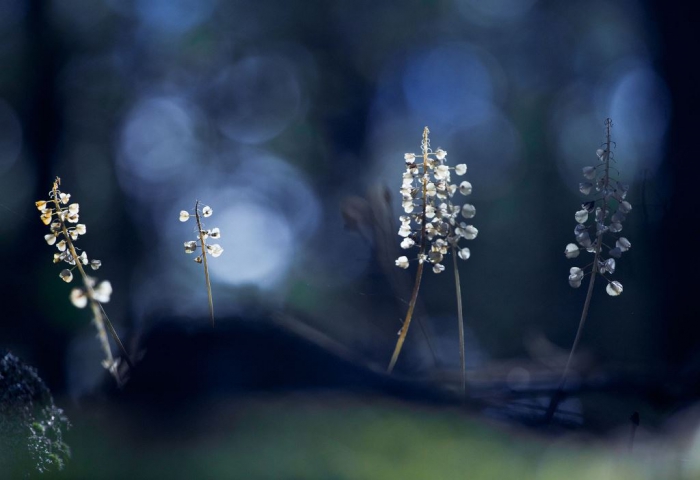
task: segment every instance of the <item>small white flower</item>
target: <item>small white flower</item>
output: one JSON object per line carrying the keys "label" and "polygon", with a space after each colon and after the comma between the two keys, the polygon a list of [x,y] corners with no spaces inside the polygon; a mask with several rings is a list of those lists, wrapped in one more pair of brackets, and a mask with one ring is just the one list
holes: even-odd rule
{"label": "small white flower", "polygon": [[461,209],[462,216],[465,218],[469,219],[474,217],[475,215],[475,210],[476,212],[474,205],[468,204],[464,204]]}
{"label": "small white flower", "polygon": [[607,273],[613,274],[615,270],[616,264],[614,259],[613,258],[609,258],[604,262],[603,266],[603,270],[609,272]]}
{"label": "small white flower", "polygon": [[197,246],[196,241],[187,241],[189,242],[184,242],[184,244],[185,252],[189,254],[194,252],[195,251]]}
{"label": "small white flower", "polygon": [[415,158],[416,158],[415,154],[411,153],[406,153],[404,156],[406,163],[410,163],[411,164],[415,162]]}
{"label": "small white flower", "polygon": [[214,228],[210,231],[209,232],[210,237],[213,239],[219,239],[220,237],[220,230],[217,226],[217,228]]}
{"label": "small white flower", "polygon": [[61,279],[67,283],[71,282],[73,278],[72,272],[68,269],[65,269],[61,271],[59,275]]}
{"label": "small white flower", "polygon": [[472,240],[476,238],[478,234],[478,229],[471,225],[467,225],[463,223],[460,223],[460,227],[455,230],[455,234],[459,235],[468,240]]}
{"label": "small white flower", "polygon": [[38,210],[43,213],[46,211],[47,207],[46,208],[47,202],[42,200],[43,201],[39,201],[35,202],[35,204]]}
{"label": "small white flower", "polygon": [[202,262],[202,257],[200,256],[198,256],[194,258],[194,261],[197,263],[201,264]]}
{"label": "small white flower", "polygon": [[85,251],[83,251],[79,257],[78,256],[78,260],[84,265],[87,265],[89,262],[87,255]]}
{"label": "small white flower", "polygon": [[70,294],[70,298],[71,302],[75,307],[80,308],[85,308],[88,301],[87,297],[82,289],[78,288],[73,288]]}
{"label": "small white flower", "polygon": [[409,225],[407,224],[402,224],[398,232],[398,235],[404,237],[408,237],[411,233],[411,229]]}
{"label": "small white flower", "polygon": [[585,223],[588,219],[588,211],[584,209],[583,210],[577,211],[575,215],[575,220],[580,224],[581,224]]}
{"label": "small white flower", "polygon": [[78,235],[82,235],[86,234],[86,225],[84,224],[77,224],[74,230]]}
{"label": "small white flower", "polygon": [[96,259],[94,259],[90,261],[90,267],[94,270],[98,270],[101,266],[101,261]]}
{"label": "small white flower", "polygon": [[596,152],[596,154],[601,161],[603,161],[603,157],[606,152],[605,150],[601,149],[597,149]]}
{"label": "small white flower", "polygon": [[448,187],[449,196],[451,197],[454,195],[458,188],[456,184],[450,184]]}
{"label": "small white flower", "polygon": [[414,209],[414,204],[412,199],[407,199],[402,202],[402,206],[404,209],[405,213],[411,213]]}
{"label": "small white flower", "polygon": [[435,207],[431,205],[426,205],[425,210],[425,217],[430,219],[435,217],[436,211]]}
{"label": "small white flower", "polygon": [[575,258],[579,255],[580,251],[578,247],[574,244],[570,243],[566,246],[565,251],[565,255],[567,259]]}
{"label": "small white flower", "polygon": [[52,216],[53,214],[52,209],[46,209],[48,210],[44,211],[40,217],[44,225],[49,225],[51,222]]}
{"label": "small white flower", "polygon": [[590,194],[591,190],[593,186],[592,183],[588,182],[583,182],[579,184],[579,190],[582,194],[586,195]]}
{"label": "small white flower", "polygon": [[595,178],[596,176],[596,171],[595,167],[589,166],[587,166],[583,168],[583,175],[585,178],[590,180]]}
{"label": "small white flower", "polygon": [[402,249],[408,249],[414,246],[415,245],[415,241],[408,237],[403,239],[400,245]]}
{"label": "small white flower", "polygon": [[624,237],[620,237],[620,239],[616,241],[616,247],[620,249],[620,251],[624,252],[630,249],[631,247],[631,243]]}
{"label": "small white flower", "polygon": [[435,152],[435,155],[438,160],[443,160],[446,156],[447,154],[448,153],[440,148]]}
{"label": "small white flower", "polygon": [[436,195],[437,194],[436,187],[434,183],[431,182],[427,184],[426,189],[427,196],[432,197]]}
{"label": "small white flower", "polygon": [[569,281],[570,285],[574,288],[579,288],[584,275],[583,270],[577,267],[572,267],[570,270]]}
{"label": "small white flower", "polygon": [[67,193],[60,193],[59,197],[60,201],[62,204],[66,204],[69,202],[71,195]]}
{"label": "small white flower", "polygon": [[613,282],[609,282],[606,288],[606,292],[611,296],[617,296],[621,294],[623,290],[623,287],[621,283],[617,281],[611,281]]}
{"label": "small white flower", "polygon": [[433,269],[432,269],[434,273],[438,274],[444,271],[445,269],[444,265],[440,264],[441,263],[436,263],[435,265],[434,263]]}
{"label": "small white flower", "polygon": [[93,291],[94,292],[93,299],[101,303],[107,303],[110,301],[110,297],[113,291],[111,285],[109,281],[105,280],[100,283]]}
{"label": "small white flower", "polygon": [[438,180],[444,180],[449,178],[449,167],[446,165],[439,165],[439,166],[435,168],[434,175],[434,177]]}
{"label": "small white flower", "polygon": [[77,223],[79,220],[79,215],[76,213],[69,213],[69,214],[66,219],[67,219],[68,222],[73,223]]}
{"label": "small white flower", "polygon": [[404,256],[400,256],[395,262],[396,266],[401,267],[399,268],[407,269],[409,265],[408,257]]}
{"label": "small white flower", "polygon": [[77,203],[75,203],[70,205],[69,204],[68,211],[70,215],[74,215],[79,213],[79,204]]}
{"label": "small white flower", "polygon": [[470,249],[468,248],[463,248],[458,251],[458,255],[460,259],[465,260],[469,259],[470,257]]}
{"label": "small white flower", "polygon": [[459,164],[455,166],[455,173],[459,176],[464,175],[467,171],[467,165],[465,164]]}
{"label": "small white flower", "polygon": [[439,252],[445,255],[448,251],[448,244],[444,239],[438,238],[440,239],[436,239],[432,247],[432,249]]}
{"label": "small white flower", "polygon": [[459,190],[461,194],[466,196],[471,194],[472,192],[472,187],[471,183],[467,181],[462,181],[459,186]]}
{"label": "small white flower", "polygon": [[64,240],[62,240],[56,244],[57,249],[62,252],[64,252],[66,249],[66,241]]}
{"label": "small white flower", "polygon": [[48,245],[54,245],[57,239],[57,236],[54,234],[48,234],[44,236],[44,237]]}
{"label": "small white flower", "polygon": [[630,203],[626,201],[622,201],[619,205],[619,207],[618,207],[621,212],[625,214],[630,212],[632,209],[632,207]]}
{"label": "small white flower", "polygon": [[202,214],[204,217],[208,217],[212,215],[213,211],[210,206],[204,206],[202,210]]}
{"label": "small white flower", "polygon": [[443,255],[439,250],[435,250],[433,249],[428,255],[430,262],[436,264],[442,261],[443,259]]}
{"label": "small white flower", "polygon": [[219,244],[215,244],[211,245],[206,245],[207,252],[211,254],[211,256],[216,258],[222,254],[224,250],[223,249]]}
{"label": "small white flower", "polygon": [[186,222],[189,218],[190,216],[188,212],[183,210],[183,211],[180,212],[179,216],[179,220],[182,222]]}

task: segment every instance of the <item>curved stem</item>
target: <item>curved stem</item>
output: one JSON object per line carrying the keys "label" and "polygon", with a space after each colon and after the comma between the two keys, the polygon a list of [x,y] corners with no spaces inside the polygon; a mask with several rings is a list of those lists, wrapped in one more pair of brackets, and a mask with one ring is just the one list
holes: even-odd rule
{"label": "curved stem", "polygon": [[420,262],[418,268],[416,278],[406,317],[401,330],[400,331],[398,340],[389,365],[387,369],[387,373],[392,373],[394,367],[397,361],[406,337],[413,313],[418,295],[424,266],[424,262]]}
{"label": "curved stem", "polygon": [[106,333],[105,325],[108,329],[130,369],[133,369],[133,365],[125,348],[112,324],[102,306],[98,301],[94,299],[94,290],[90,281],[82,265],[63,218],[61,216],[62,209],[58,197],[58,179],[53,186],[53,199],[63,235],[70,253],[81,276],[88,300],[89,300],[93,316],[94,324],[98,331],[98,336],[106,357],[106,361],[109,365],[108,369],[114,374],[118,382],[121,383],[117,369],[111,370],[114,364],[114,360]]}
{"label": "curved stem", "polygon": [[[558,405],[563,397],[563,393],[571,363],[573,359],[582,335],[583,330],[587,317],[589,309],[596,277],[602,245],[602,232],[599,236],[596,227],[596,245],[588,289],[576,335],[559,384],[550,401],[545,417],[547,423],[551,421]],[[603,159],[605,165],[603,194],[602,213],[603,221],[607,215],[607,203],[605,197],[605,193],[609,185],[609,171],[611,140],[610,130],[611,124],[610,119],[606,119],[606,134],[605,151]]]}
{"label": "curved stem", "polygon": [[215,324],[213,309],[213,301],[207,260],[206,249],[206,245],[204,236],[204,232],[202,228],[199,212],[199,201],[196,199],[195,210],[195,216],[202,253],[202,259],[204,268],[205,282],[207,291],[209,308],[211,322],[213,328]]}
{"label": "curved stem", "polygon": [[453,262],[455,281],[458,317],[459,341],[460,360],[461,368],[461,385],[463,398],[466,398],[466,366],[465,349],[464,326],[462,305],[461,290],[457,258],[456,257],[456,250],[454,245],[452,245],[452,252]]}
{"label": "curved stem", "polygon": [[419,261],[416,277],[407,313],[402,327],[399,333],[399,337],[387,370],[389,374],[392,372],[397,361],[407,334],[413,314],[417,299],[424,267],[424,263],[423,256],[425,251],[426,237],[425,227],[426,219],[427,193],[428,173],[428,137],[429,129],[425,127],[423,133],[423,167],[422,190],[422,208],[420,244],[418,257]]}

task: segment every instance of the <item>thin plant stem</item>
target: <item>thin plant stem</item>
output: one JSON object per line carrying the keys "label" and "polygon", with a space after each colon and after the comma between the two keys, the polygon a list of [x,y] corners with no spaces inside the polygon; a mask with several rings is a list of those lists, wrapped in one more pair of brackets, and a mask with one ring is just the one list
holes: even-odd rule
{"label": "thin plant stem", "polygon": [[460,365],[461,365],[461,386],[462,396],[466,399],[466,364],[465,349],[464,326],[463,315],[460,280],[459,275],[458,265],[456,257],[456,250],[454,245],[452,245],[452,252],[455,282],[457,304],[459,339]]}
{"label": "thin plant stem", "polygon": [[426,219],[427,193],[427,186],[428,180],[427,176],[428,166],[428,138],[429,130],[425,126],[423,134],[423,167],[422,190],[422,197],[423,203],[422,208],[420,245],[418,257],[419,261],[416,277],[407,313],[402,327],[400,331],[398,340],[390,362],[386,372],[391,374],[397,361],[405,340],[417,300],[424,267],[424,255],[426,243],[426,233],[425,229]]}
{"label": "thin plant stem", "polygon": [[399,339],[398,340],[389,365],[387,371],[388,373],[392,373],[394,367],[398,358],[405,340],[412,317],[419,290],[422,276],[424,264],[420,263],[417,270],[415,282],[406,317],[399,335]]}
{"label": "thin plant stem", "polygon": [[199,201],[196,199],[195,210],[195,215],[202,252],[202,258],[204,269],[205,280],[208,297],[209,310],[212,327],[215,326],[213,307],[213,300],[208,267],[205,243],[204,232],[201,223],[199,211]]}
{"label": "thin plant stem", "polygon": [[[598,235],[596,230],[596,244],[589,285],[581,317],[575,338],[569,355],[559,384],[551,399],[545,418],[545,422],[549,423],[553,417],[557,407],[563,396],[563,392],[566,382],[568,373],[577,348],[580,341],[589,310],[596,276],[598,272],[599,259],[602,246],[602,236]],[[610,132],[611,120],[606,120],[606,147],[604,155],[605,172],[604,175],[604,191],[607,191],[609,183],[609,171],[611,139]],[[602,215],[604,219],[607,214],[607,203],[604,196],[602,207],[603,212]]]}

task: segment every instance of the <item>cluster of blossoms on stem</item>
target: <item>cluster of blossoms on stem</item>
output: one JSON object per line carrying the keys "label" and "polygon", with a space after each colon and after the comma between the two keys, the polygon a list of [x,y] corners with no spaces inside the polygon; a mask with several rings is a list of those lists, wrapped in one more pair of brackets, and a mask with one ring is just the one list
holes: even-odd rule
{"label": "cluster of blossoms on stem", "polygon": [[[619,235],[623,228],[623,223],[633,206],[625,199],[630,186],[621,183],[611,177],[611,170],[617,170],[610,164],[615,161],[611,148],[610,131],[612,124],[611,119],[606,119],[606,142],[595,152],[601,163],[583,168],[583,175],[586,181],[580,183],[579,191],[587,196],[594,190],[597,194],[595,199],[585,202],[575,214],[576,225],[574,232],[576,243],[569,243],[565,249],[565,256],[570,259],[578,257],[582,249],[595,255],[593,262],[584,268],[574,267],[570,268],[569,283],[574,288],[580,287],[583,277],[589,273],[602,275],[608,283],[606,289],[607,293],[612,296],[619,296],[624,289],[620,282],[609,280],[606,275],[615,273],[616,261],[625,252],[631,248],[631,244],[627,238]],[[603,248],[607,249],[607,259],[603,254]],[[584,271],[590,267],[590,272]]]}
{"label": "cluster of blossoms on stem", "polygon": [[94,300],[103,303],[109,302],[112,291],[110,281],[102,281],[96,286],[96,280],[84,274],[83,266],[90,266],[92,270],[100,269],[101,261],[96,259],[89,260],[86,252],[75,246],[75,242],[86,233],[86,224],[79,223],[79,203],[70,203],[71,194],[59,191],[58,186],[61,182],[57,179],[52,189],[49,193],[49,200],[41,200],[34,203],[41,214],[41,221],[50,228],[50,233],[44,236],[45,241],[52,246],[56,246],[58,252],[54,253],[53,263],[65,262],[72,267],[61,270],[59,277],[69,284],[73,279],[73,269],[78,268],[85,278],[87,291],[77,287],[72,290],[70,296],[71,301],[77,308],[83,308],[87,305],[90,294]]}
{"label": "cluster of blossoms on stem", "polygon": [[[464,219],[472,219],[475,215],[475,208],[472,204],[456,205],[451,201],[457,192],[466,197],[472,193],[471,182],[451,183],[451,175],[463,176],[467,170],[466,164],[461,164],[451,167],[445,164],[447,152],[439,148],[432,152],[428,135],[429,131],[426,126],[423,136],[421,156],[407,152],[404,157],[406,166],[401,190],[403,207],[405,214],[400,217],[401,225],[398,234],[403,238],[400,247],[407,250],[417,246],[419,250],[417,257],[418,263],[429,262],[433,265],[432,272],[439,273],[445,270],[442,260],[450,249],[454,248],[460,259],[467,260],[470,256],[469,248],[459,246],[460,239],[473,240],[479,232],[473,225],[465,223]],[[409,268],[409,259],[405,256],[400,256],[395,262],[398,267]]]}
{"label": "cluster of blossoms on stem", "polygon": [[[214,228],[210,230],[204,230],[200,217],[208,217],[212,215],[213,211],[210,206],[205,206],[200,209],[198,200],[195,207],[195,218],[197,225],[197,240],[184,242],[184,248],[186,253],[191,254],[195,252],[199,246],[201,248],[202,254],[194,258],[194,261],[201,264],[204,260],[206,263],[206,254],[210,254],[213,257],[219,257],[223,252],[223,248],[218,244],[210,244],[206,243],[206,239],[210,238],[215,239],[219,239],[221,235],[219,228]],[[181,222],[186,222],[191,216],[188,212],[184,210],[180,212],[179,218]]]}

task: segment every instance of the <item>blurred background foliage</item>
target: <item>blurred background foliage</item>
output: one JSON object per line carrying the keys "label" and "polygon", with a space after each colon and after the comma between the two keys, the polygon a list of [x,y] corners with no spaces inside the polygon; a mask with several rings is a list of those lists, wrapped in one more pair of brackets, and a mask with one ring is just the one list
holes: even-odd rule
{"label": "blurred background foliage", "polygon": [[[215,209],[208,223],[221,229],[224,254],[211,264],[215,309],[220,318],[250,319],[283,311],[377,365],[387,364],[409,298],[412,272],[395,271],[403,153],[419,151],[422,127],[430,126],[433,146],[447,149],[450,164],[467,163],[480,235],[472,244],[472,258],[461,266],[467,332],[467,361],[475,382],[497,380],[524,388],[558,366],[573,339],[586,291],[570,289],[564,246],[573,239],[581,167],[596,163],[595,151],[603,140],[603,120],[611,116],[621,181],[632,186],[628,197],[634,208],[624,229],[634,248],[619,262],[616,276],[626,288],[618,299],[596,292],[581,348],[588,370],[635,375],[663,383],[669,371],[695,380],[700,369],[693,281],[688,283],[687,242],[697,228],[697,212],[691,203],[697,71],[686,55],[695,47],[692,8],[652,1],[408,0],[402,2],[193,0],[4,0],[0,5],[0,240],[3,251],[5,309],[0,329],[1,344],[37,368],[54,392],[76,398],[95,389],[104,376],[88,312],[75,310],[67,299],[70,287],[61,282],[33,202],[45,198],[55,175],[81,206],[81,220],[88,225],[81,247],[104,263],[99,276],[110,280],[115,290],[106,310],[130,349],[164,319],[205,324],[207,303],[200,266],[183,254],[183,242],[191,238],[191,225],[178,223],[176,214],[199,199]],[[449,272],[424,277],[419,308],[421,327],[413,326],[397,370],[415,378],[448,378],[459,371],[453,281]]]}

